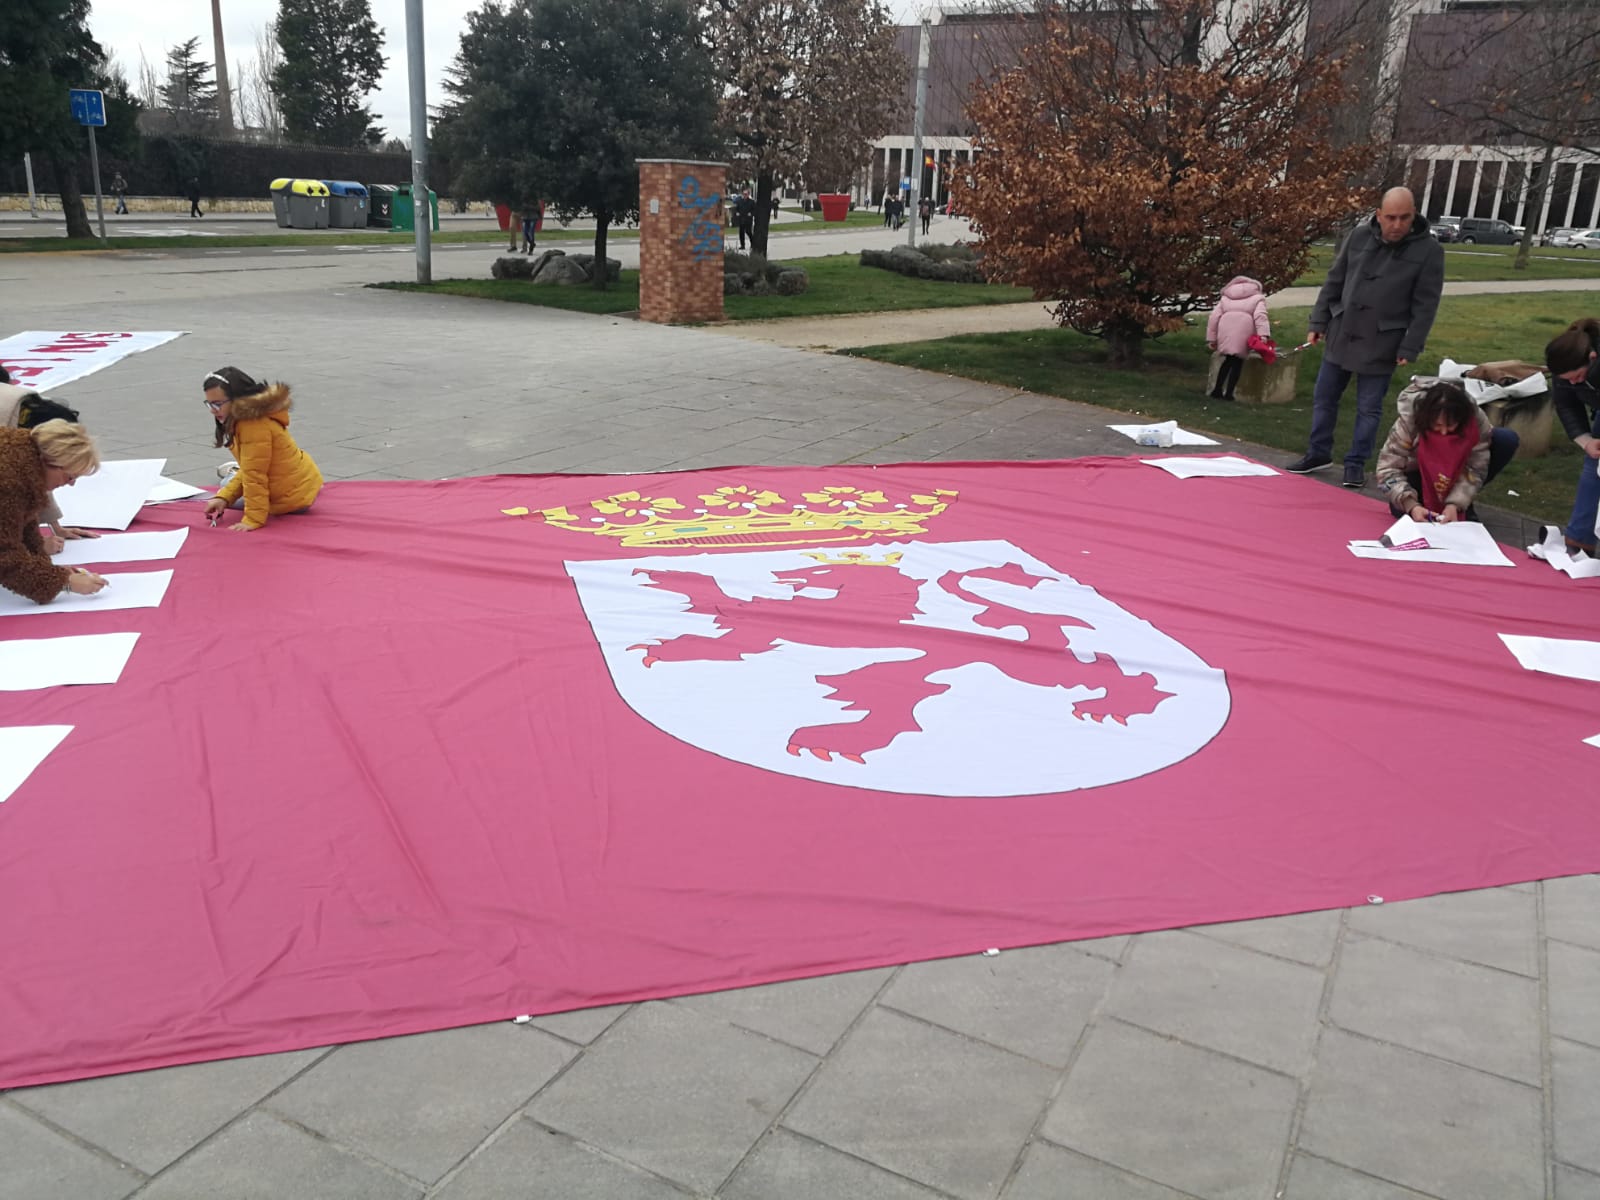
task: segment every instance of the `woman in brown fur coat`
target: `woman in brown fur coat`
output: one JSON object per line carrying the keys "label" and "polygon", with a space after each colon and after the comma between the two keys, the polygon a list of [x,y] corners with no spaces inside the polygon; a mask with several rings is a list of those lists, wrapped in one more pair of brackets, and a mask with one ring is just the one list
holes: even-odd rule
{"label": "woman in brown fur coat", "polygon": [[40,515],[57,487],[72,486],[77,479],[99,468],[98,452],[80,425],[53,419],[30,429],[0,429],[0,586],[44,605],[63,592],[91,594],[106,586],[105,578],[81,568],[57,567],[51,560],[39,528]]}

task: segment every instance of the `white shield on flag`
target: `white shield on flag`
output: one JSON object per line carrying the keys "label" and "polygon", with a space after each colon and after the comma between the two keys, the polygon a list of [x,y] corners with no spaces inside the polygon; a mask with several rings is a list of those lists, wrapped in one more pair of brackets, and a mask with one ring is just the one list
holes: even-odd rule
{"label": "white shield on flag", "polygon": [[1173,638],[1088,587],[1004,540],[953,542],[888,542],[844,551],[825,547],[566,562],[618,693],[635,712],[670,736],[727,759],[819,782],[898,793],[969,797],[1047,794],[1122,782],[1171,766],[1202,749],[1227,721],[1231,701],[1224,674]]}

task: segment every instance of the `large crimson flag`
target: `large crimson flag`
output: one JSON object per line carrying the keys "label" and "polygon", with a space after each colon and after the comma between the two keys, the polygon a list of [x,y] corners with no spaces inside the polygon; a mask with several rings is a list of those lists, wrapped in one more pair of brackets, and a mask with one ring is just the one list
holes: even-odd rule
{"label": "large crimson flag", "polygon": [[1130,459],[1059,463],[728,469],[643,477],[555,476],[330,485],[314,511],[240,537],[205,528],[196,506],[150,508],[140,528],[194,525],[160,609],[0,619],[0,639],[137,630],[141,640],[115,685],[0,693],[0,725],[73,727],[0,810],[0,1087],[300,1047],[1018,945],[1362,903],[1600,869],[1600,807],[1593,802],[1597,685],[1523,669],[1498,635],[1589,639],[1596,593],[1519,554],[1512,570],[1363,560],[1345,549],[1390,523],[1376,503],[1291,476],[1180,480]]}

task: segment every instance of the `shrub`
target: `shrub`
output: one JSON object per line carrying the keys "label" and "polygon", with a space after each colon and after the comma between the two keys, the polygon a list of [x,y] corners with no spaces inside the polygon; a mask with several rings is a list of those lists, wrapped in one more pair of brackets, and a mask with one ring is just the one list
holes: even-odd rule
{"label": "shrub", "polygon": [[916,278],[938,281],[969,283],[986,283],[979,258],[971,247],[959,243],[954,245],[930,244],[915,248],[901,244],[888,251],[865,250],[860,253],[860,265],[884,269]]}
{"label": "shrub", "polygon": [[809,288],[809,276],[803,269],[773,262],[760,255],[737,252],[727,252],[724,262],[724,295],[801,295]]}

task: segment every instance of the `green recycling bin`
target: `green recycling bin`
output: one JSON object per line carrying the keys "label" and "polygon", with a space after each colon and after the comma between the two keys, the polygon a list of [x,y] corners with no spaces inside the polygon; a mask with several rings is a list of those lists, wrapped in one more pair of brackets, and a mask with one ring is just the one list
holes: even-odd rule
{"label": "green recycling bin", "polygon": [[[395,187],[392,203],[392,229],[399,231],[415,231],[414,197],[411,184],[400,184]],[[431,210],[431,228],[436,232],[439,228],[438,207],[437,194],[429,188],[428,193]]]}

